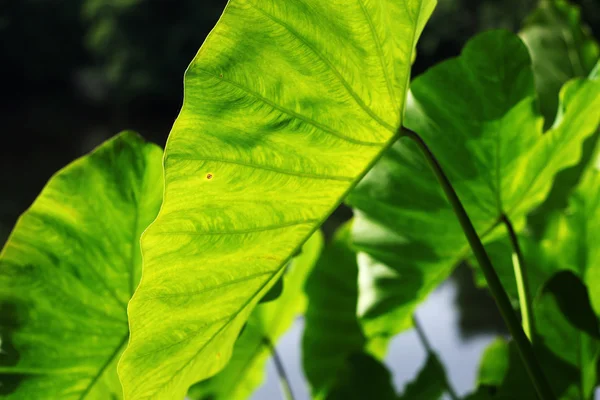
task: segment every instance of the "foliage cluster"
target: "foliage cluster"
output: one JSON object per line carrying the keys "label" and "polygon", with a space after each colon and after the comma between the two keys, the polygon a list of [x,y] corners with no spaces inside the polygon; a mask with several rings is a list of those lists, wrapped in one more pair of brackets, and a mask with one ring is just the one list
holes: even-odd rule
{"label": "foliage cluster", "polygon": [[[460,54],[409,80],[417,42],[436,5],[435,0],[392,1],[232,0],[186,72],[184,102],[164,151],[129,131],[120,134],[55,174],[29,209],[20,217],[0,255],[0,399],[119,399],[246,399],[262,381],[265,362],[296,316],[304,314],[303,362],[314,399],[437,399],[445,395],[458,398],[413,315],[416,307],[463,261],[471,264],[480,284],[489,287],[511,331],[514,340],[498,339],[483,355],[478,384],[467,399],[591,399],[599,383],[600,349],[600,245],[600,153],[596,145],[600,120],[600,49],[580,20],[579,9],[564,0],[542,1],[517,35],[503,29],[484,32],[471,39]],[[382,360],[391,337],[414,326],[429,352],[425,367],[403,393],[396,394]],[[354,217],[327,242],[318,229],[342,201],[353,208]],[[519,310],[523,329],[514,315]]]}

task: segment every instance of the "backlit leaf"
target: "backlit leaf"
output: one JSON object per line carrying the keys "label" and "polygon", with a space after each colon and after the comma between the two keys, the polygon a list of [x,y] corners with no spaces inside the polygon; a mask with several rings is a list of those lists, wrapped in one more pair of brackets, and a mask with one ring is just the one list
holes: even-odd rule
{"label": "backlit leaf", "polygon": [[[561,91],[560,118],[551,130],[543,133],[543,120],[536,110],[533,77],[527,49],[517,36],[505,31],[492,31],[481,34],[468,43],[460,57],[441,63],[413,81],[405,115],[405,124],[424,138],[447,174],[481,237],[490,238],[504,213],[518,226],[522,226],[525,216],[545,199],[557,172],[580,161],[582,142],[596,130],[600,117],[600,80],[579,79],[568,82]],[[467,242],[453,213],[421,153],[408,139],[400,139],[359,184],[348,202],[358,209],[353,227],[355,242],[364,252],[359,258],[361,292],[359,308],[367,335],[390,335],[410,326],[410,317],[416,305],[451,272],[456,263],[469,254]]]}
{"label": "backlit leaf", "polygon": [[88,155],[76,160],[53,176],[33,204],[20,218],[0,255],[0,398],[17,400],[68,399],[122,399],[122,390],[117,376],[116,363],[128,340],[127,303],[137,284],[141,273],[140,235],[157,214],[162,198],[161,148],[143,141],[137,134],[126,132],[107,142]]}
{"label": "backlit leaf", "polygon": [[223,370],[213,377],[191,387],[187,396],[191,399],[229,400],[247,399],[264,380],[266,363],[271,354],[271,346],[275,346],[278,340],[289,328],[297,316],[303,313],[306,305],[306,300],[303,292],[304,284],[320,254],[323,243],[322,233],[318,231],[304,244],[302,253],[292,261],[291,265],[284,275],[284,289],[281,295],[275,300],[266,304],[260,304],[253,310],[241,335],[235,344],[231,360]]}
{"label": "backlit leaf", "polygon": [[257,303],[279,277],[288,261],[395,139],[400,124],[415,43],[435,5],[435,0],[339,0],[230,0],[222,16],[186,72],[184,105],[168,140],[165,158],[165,195],[160,214],[143,237],[144,267],[143,279],[129,306],[131,339],[118,367],[126,399],[182,398],[191,384],[218,373],[230,358],[235,338]]}

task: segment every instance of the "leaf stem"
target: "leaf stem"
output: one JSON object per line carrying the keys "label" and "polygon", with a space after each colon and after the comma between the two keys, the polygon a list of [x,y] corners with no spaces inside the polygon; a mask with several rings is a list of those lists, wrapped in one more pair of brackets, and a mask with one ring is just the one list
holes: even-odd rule
{"label": "leaf stem", "polygon": [[501,219],[507,229],[513,250],[512,257],[515,277],[517,285],[521,313],[522,325],[525,333],[532,343],[534,340],[534,334],[535,330],[533,316],[532,304],[526,264],[519,244],[518,239],[510,219],[506,215],[502,215]]}
{"label": "leaf stem", "polygon": [[274,345],[268,337],[264,337],[263,340],[266,345],[269,349],[272,355],[273,360],[279,377],[281,388],[283,393],[283,397],[287,400],[295,400],[294,396],[292,391],[290,382],[285,370],[283,363]]}
{"label": "leaf stem", "polygon": [[420,136],[411,130],[402,127],[402,136],[406,136],[416,143],[426,158],[455,213],[461,225],[463,231],[486,279],[488,287],[510,332],[534,387],[540,400],[555,400],[556,398],[535,356],[532,345],[523,331],[519,320],[515,314],[508,296],[502,285],[500,280],[472,223],[457,194],[434,155]]}
{"label": "leaf stem", "polygon": [[[420,324],[415,313],[412,318],[414,327],[421,342],[425,348],[428,355],[436,357],[438,359],[437,355],[431,345],[427,337],[423,328]],[[448,394],[452,400],[459,400],[459,397],[451,385],[449,381],[446,376],[445,386]],[[440,367],[444,368],[443,367],[440,360]]]}

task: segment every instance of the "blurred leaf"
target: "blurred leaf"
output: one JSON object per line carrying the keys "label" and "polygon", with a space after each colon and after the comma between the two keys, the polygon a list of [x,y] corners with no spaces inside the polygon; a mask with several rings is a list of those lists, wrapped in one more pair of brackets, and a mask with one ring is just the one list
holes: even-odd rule
{"label": "blurred leaf", "polygon": [[223,370],[215,376],[191,387],[188,395],[189,399],[226,400],[247,399],[264,380],[266,363],[271,354],[271,345],[275,345],[280,337],[288,330],[296,317],[304,312],[306,301],[303,291],[304,284],[320,254],[323,244],[322,232],[318,231],[304,244],[302,254],[292,260],[290,269],[283,276],[285,289],[277,299],[268,303],[258,305],[253,311],[249,318],[245,329],[235,344],[231,360]]}
{"label": "blurred leaf", "polygon": [[412,382],[408,383],[404,392],[399,398],[402,400],[439,400],[446,391],[448,386],[446,374],[443,366],[435,354],[429,353],[425,364],[416,377]]}
{"label": "blurred leaf", "polygon": [[265,294],[258,304],[268,302],[275,300],[282,294],[284,287],[284,280],[283,276],[281,276],[266,294]]}
{"label": "blurred leaf", "polygon": [[597,42],[590,33],[589,28],[582,23],[580,8],[564,0],[541,0],[537,9],[528,18],[525,23],[520,35],[530,51],[542,115],[545,117],[547,128],[552,125],[558,110],[558,95],[561,88],[571,78],[588,76],[600,56],[600,49]]}
{"label": "blurred leaf", "polygon": [[240,330],[256,304],[275,283],[292,255],[335,209],[350,190],[397,137],[409,79],[410,64],[416,41],[435,5],[435,0],[417,0],[406,3],[389,0],[370,2],[351,0],[324,2],[320,0],[276,1],[230,0],[223,15],[185,74],[185,103],[169,137],[165,157],[165,200],[155,224],[151,225],[142,240],[145,259],[143,279],[128,307],[132,337],[118,367],[126,399],[182,398],[191,384],[216,374],[226,365]]}
{"label": "blurred leaf", "polygon": [[[579,7],[575,6],[564,0],[542,0],[536,10],[529,16],[520,35],[531,53],[536,86],[541,111],[545,119],[545,126],[549,128],[557,115],[558,105],[558,96],[561,86],[572,78],[588,76],[600,56],[600,47],[581,20]],[[546,228],[548,214],[567,207],[569,196],[579,181],[585,168],[589,163],[600,136],[599,130],[583,144],[581,161],[576,165],[566,169],[557,174],[552,188],[547,198],[529,217],[529,228],[535,238],[539,238]]]}
{"label": "blurred leaf", "polygon": [[344,367],[338,373],[338,377],[335,384],[330,393],[326,398],[328,400],[362,400],[371,398],[379,400],[392,400],[397,398],[390,373],[386,367],[378,360],[369,354],[363,353],[356,353],[349,357]]}
{"label": "blurred leaf", "polygon": [[[351,221],[340,227],[334,236],[332,242],[327,244],[317,264],[307,282],[305,290],[308,298],[308,306],[305,317],[305,325],[302,346],[304,372],[311,386],[312,398],[317,399],[326,398],[339,377],[340,371],[344,369],[349,361],[350,355],[366,351],[367,343],[357,319],[356,311],[358,296],[358,268],[356,262],[356,254],[350,249],[350,237]],[[379,356],[383,356],[383,348],[379,352],[373,349],[368,350]]]}
{"label": "blurred leaf", "polygon": [[[580,161],[582,142],[594,132],[600,119],[600,82],[587,79],[572,80],[561,90],[561,119],[553,129],[542,135],[542,118],[536,111],[534,85],[527,49],[517,36],[505,31],[492,31],[478,35],[467,44],[460,57],[441,63],[413,81],[405,115],[405,125],[421,135],[436,156],[453,185],[481,237],[488,239],[503,235],[496,228],[502,215],[506,213],[516,226],[523,226],[524,217],[545,199],[557,172]],[[400,139],[360,183],[349,198],[349,203],[357,209],[353,231],[355,243],[364,253],[359,255],[360,283],[359,310],[367,336],[394,334],[410,326],[410,316],[418,303],[449,275],[455,265],[470,253],[461,229],[437,182],[417,147],[409,139]]]}
{"label": "blurred leaf", "polygon": [[126,132],[106,142],[90,154],[75,161],[54,175],[30,208],[20,218],[0,255],[0,397],[4,399],[122,399],[122,392],[115,365],[129,337],[127,319],[127,304],[140,277],[141,271],[140,235],[157,214],[162,200],[161,148],[143,141],[137,134]]}
{"label": "blurred leaf", "polygon": [[[492,351],[485,351],[480,368],[486,370],[486,376],[493,379],[483,383],[472,396],[466,398],[476,400],[482,399],[504,400],[527,399],[536,399],[537,395],[532,385],[528,374],[523,365],[517,350],[513,342],[505,343],[502,347],[497,341],[491,344],[496,348]],[[536,350],[536,354],[554,392],[562,400],[581,400],[578,393],[578,375],[576,369],[555,356],[547,349],[539,346]],[[492,381],[502,379],[498,386],[491,385]]]}
{"label": "blurred leaf", "polygon": [[[538,337],[534,345],[536,354],[556,395],[561,399],[592,399],[594,389],[598,382],[597,364],[600,353],[600,344],[598,340],[598,319],[591,309],[587,290],[581,281],[571,271],[562,271],[554,275],[545,285],[534,303],[534,313]],[[483,357],[479,374],[479,387],[472,399],[487,398],[495,399],[536,398],[535,393],[513,343],[498,339],[489,346]]]}
{"label": "blurred leaf", "polygon": [[585,399],[592,399],[594,389],[598,382],[597,364],[600,356],[600,348],[598,324],[598,320],[591,308],[587,288],[572,271],[562,271],[554,275],[545,286],[541,296],[534,304],[534,312],[536,324],[536,329],[545,346],[560,358],[576,368],[581,377],[575,383],[579,392],[579,397]]}

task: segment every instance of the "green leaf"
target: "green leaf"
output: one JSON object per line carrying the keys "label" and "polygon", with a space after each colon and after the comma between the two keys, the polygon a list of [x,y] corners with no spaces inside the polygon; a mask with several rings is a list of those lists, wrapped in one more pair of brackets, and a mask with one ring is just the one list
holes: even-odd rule
{"label": "green leaf", "polygon": [[600,294],[598,290],[591,289],[600,287],[600,249],[597,243],[597,234],[600,230],[600,153],[597,153],[595,162],[586,171],[580,184],[570,198],[568,209],[563,213],[557,213],[547,217],[551,221],[539,245],[542,253],[547,260],[551,260],[556,266],[556,270],[569,270],[576,274],[583,281],[590,291],[590,301],[596,315],[600,315]]}
{"label": "green leaf", "polygon": [[143,141],[137,134],[125,132],[105,143],[90,154],[75,161],[54,175],[30,208],[21,216],[0,255],[0,396],[4,399],[122,399],[122,390],[117,376],[116,363],[127,341],[128,331],[126,307],[141,274],[140,234],[157,214],[162,200],[161,148]]}
{"label": "green leaf", "polygon": [[[542,114],[545,119],[545,127],[551,126],[557,114],[559,89],[571,78],[587,76],[600,56],[600,47],[580,18],[580,9],[563,0],[546,0],[540,2],[538,7],[527,20],[520,35],[529,49],[532,59],[536,88]],[[546,228],[547,216],[554,211],[566,209],[568,202],[568,197],[581,178],[585,168],[589,163],[600,136],[600,130],[583,144],[582,160],[576,165],[558,173],[552,188],[547,198],[528,218],[528,227],[534,237],[539,238]]]}
{"label": "green leaf", "polygon": [[397,136],[409,77],[410,63],[417,39],[435,5],[435,0],[413,0],[409,2],[346,0],[332,2],[317,0],[266,1],[230,0],[220,20],[185,73],[185,103],[169,137],[165,158],[165,198],[160,214],[141,240],[145,256],[143,279],[129,306],[131,339],[118,367],[126,399],[182,398],[191,384],[217,373],[231,356],[233,344],[254,306],[278,279],[289,259],[341,201]]}
{"label": "green leaf", "polygon": [[[495,380],[501,379],[497,386],[490,385],[493,381],[481,383],[476,392],[470,399],[486,399],[503,400],[526,399],[536,399],[537,395],[534,389],[516,348],[513,342],[505,343],[502,347],[496,342],[491,345],[495,347],[494,351],[486,351],[483,358],[481,368],[486,370],[488,375]],[[547,377],[555,395],[562,400],[575,400],[580,399],[576,385],[578,375],[575,368],[557,357],[545,347],[536,347],[536,355]]]}
{"label": "green leaf", "polygon": [[[481,237],[492,238],[502,214],[506,214],[517,226],[521,226],[526,215],[544,200],[557,172],[578,162],[583,141],[593,133],[600,119],[600,81],[581,79],[568,82],[561,91],[561,115],[557,125],[542,135],[542,118],[536,111],[532,72],[527,49],[517,36],[505,31],[491,31],[479,35],[467,44],[460,57],[441,63],[413,81],[405,115],[405,125],[421,135],[436,156],[458,194]],[[394,334],[410,326],[410,317],[417,304],[449,275],[455,265],[470,253],[461,229],[437,182],[416,146],[406,139],[400,139],[359,184],[348,200],[358,210],[353,228],[356,245],[366,254],[359,256],[360,288],[359,308],[367,336]]]}
{"label": "green leaf", "polygon": [[306,306],[306,300],[303,291],[304,284],[319,256],[323,245],[322,233],[318,231],[304,244],[302,253],[293,260],[289,269],[283,276],[285,289],[277,300],[257,306],[249,317],[246,327],[235,344],[231,360],[223,370],[215,376],[191,387],[187,397],[191,399],[232,400],[249,398],[256,388],[262,384],[267,360],[271,355],[271,348],[284,333],[289,329],[295,318],[303,313]]}
{"label": "green leaf", "polygon": [[590,29],[581,22],[580,8],[564,0],[543,0],[526,21],[520,35],[532,54],[532,61],[542,114],[546,119],[546,127],[552,125],[558,110],[558,94],[564,83],[573,78],[588,76],[600,56],[600,47],[591,34]]}
{"label": "green leaf", "polygon": [[338,376],[330,394],[325,398],[328,400],[361,400],[371,398],[381,400],[393,400],[397,398],[390,373],[386,366],[371,354],[363,353],[357,353],[349,356],[347,362],[342,369],[338,371]]}
{"label": "green leaf", "polygon": [[404,392],[399,398],[401,400],[439,400],[447,390],[448,384],[445,369],[435,354],[429,353],[425,364],[415,379],[408,384]]}
{"label": "green leaf", "polygon": [[537,331],[546,347],[562,360],[567,362],[576,368],[580,376],[579,380],[575,382],[580,398],[587,399],[593,398],[593,392],[598,383],[597,365],[600,354],[600,332],[598,326],[598,320],[591,307],[587,288],[572,271],[561,271],[554,275],[545,285],[541,296],[535,303],[534,312]]}
{"label": "green leaf", "polygon": [[[350,237],[351,221],[340,227],[335,234],[332,242],[328,243],[307,282],[305,290],[308,298],[308,305],[305,317],[305,326],[302,344],[303,364],[305,374],[311,386],[312,398],[317,399],[326,398],[332,387],[336,385],[341,372],[346,366],[351,355],[367,351],[367,343],[357,318],[356,311],[358,296],[358,268],[355,254],[350,247]],[[383,352],[372,351],[375,355],[381,356]]]}

